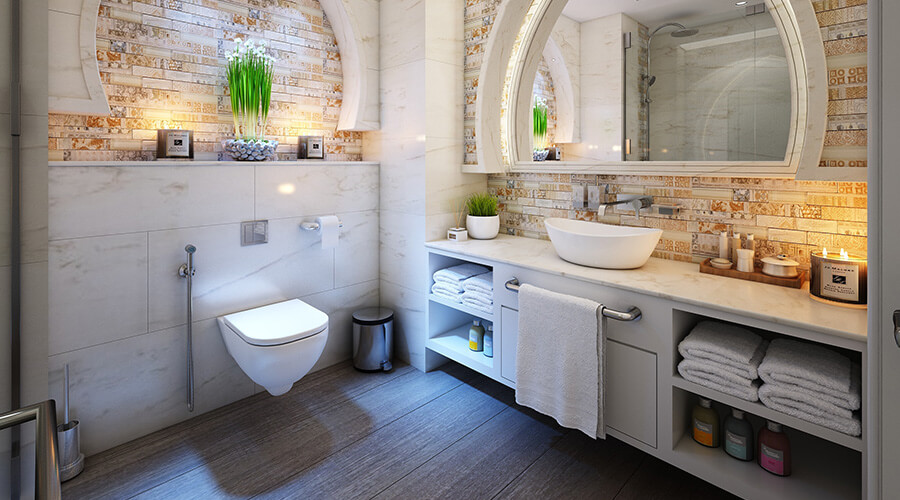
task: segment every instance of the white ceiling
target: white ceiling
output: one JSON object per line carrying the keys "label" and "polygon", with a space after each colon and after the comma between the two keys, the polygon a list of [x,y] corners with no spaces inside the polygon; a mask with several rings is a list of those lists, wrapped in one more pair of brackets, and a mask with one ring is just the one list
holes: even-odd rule
{"label": "white ceiling", "polygon": [[[582,22],[622,12],[652,29],[655,25],[669,21],[679,21],[701,16],[705,19],[723,19],[731,17],[737,17],[743,14],[744,7],[735,6],[736,0],[569,0],[562,14],[578,22]],[[749,4],[760,3],[760,0],[751,0]]]}

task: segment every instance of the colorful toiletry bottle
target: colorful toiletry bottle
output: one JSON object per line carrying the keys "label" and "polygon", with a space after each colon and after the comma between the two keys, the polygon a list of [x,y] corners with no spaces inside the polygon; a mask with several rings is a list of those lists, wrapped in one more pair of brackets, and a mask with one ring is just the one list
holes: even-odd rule
{"label": "colorful toiletry bottle", "polygon": [[744,461],[749,461],[753,460],[754,454],[754,433],[752,425],[744,417],[744,412],[737,409],[732,409],[731,415],[726,416],[723,427],[723,439],[725,452],[735,458]]}
{"label": "colorful toiletry bottle", "polygon": [[484,348],[484,336],[485,330],[480,324],[480,320],[474,320],[472,325],[469,330],[469,349],[476,352],[481,352]]}
{"label": "colorful toiletry bottle", "polygon": [[703,397],[699,397],[699,403],[694,408],[692,414],[692,431],[693,439],[700,444],[707,447],[716,448],[720,446],[720,441],[719,418],[717,412],[711,407],[712,401]]}
{"label": "colorful toiletry bottle", "polygon": [[484,334],[484,338],[483,345],[484,349],[483,353],[486,357],[493,358],[493,328],[491,324],[486,325],[486,330]]}
{"label": "colorful toiletry bottle", "polygon": [[771,473],[780,476],[789,476],[791,473],[791,455],[789,439],[783,432],[781,425],[775,422],[767,421],[766,426],[760,429],[758,436],[758,463],[762,468]]}

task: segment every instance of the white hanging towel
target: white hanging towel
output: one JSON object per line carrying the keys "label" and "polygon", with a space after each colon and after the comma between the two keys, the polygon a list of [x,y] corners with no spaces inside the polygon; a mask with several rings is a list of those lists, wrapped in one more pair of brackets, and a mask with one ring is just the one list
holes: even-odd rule
{"label": "white hanging towel", "polygon": [[593,438],[605,438],[604,407],[604,385],[605,319],[600,314],[600,304],[587,299],[556,293],[525,284],[519,289],[519,328],[516,352],[516,402],[553,417],[564,427],[578,429]]}

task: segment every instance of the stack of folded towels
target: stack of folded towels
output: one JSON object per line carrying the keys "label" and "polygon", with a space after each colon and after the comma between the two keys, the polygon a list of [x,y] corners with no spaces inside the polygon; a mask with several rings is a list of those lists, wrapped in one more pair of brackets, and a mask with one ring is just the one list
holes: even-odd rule
{"label": "stack of folded towels", "polygon": [[752,402],[759,401],[759,391],[758,370],[765,354],[768,342],[757,334],[740,326],[712,321],[703,321],[697,325],[679,345],[678,350],[684,359],[679,363],[677,368],[682,377],[691,382]]}
{"label": "stack of folded towels", "polygon": [[493,277],[492,272],[488,272],[471,277],[463,283],[463,293],[461,297],[461,302],[465,305],[473,309],[489,314],[493,313]]}
{"label": "stack of folded towels", "polygon": [[786,339],[777,339],[772,341],[762,363],[759,367],[759,375],[765,383],[759,388],[759,398],[764,405],[781,412],[853,436],[861,435],[861,423],[859,415],[854,412],[861,407],[861,367],[845,356],[824,347]]}
{"label": "stack of folded towels", "polygon": [[453,301],[462,303],[463,299],[463,295],[465,291],[463,287],[465,282],[473,277],[487,273],[491,273],[489,268],[480,265],[471,263],[467,263],[436,271],[433,275],[434,284],[431,289],[432,293],[436,295]]}

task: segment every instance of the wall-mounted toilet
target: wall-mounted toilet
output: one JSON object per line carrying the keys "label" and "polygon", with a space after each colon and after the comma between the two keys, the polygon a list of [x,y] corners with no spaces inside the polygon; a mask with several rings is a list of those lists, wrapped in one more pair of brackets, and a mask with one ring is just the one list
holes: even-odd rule
{"label": "wall-mounted toilet", "polygon": [[322,354],[328,337],[328,316],[323,312],[297,299],[286,301],[218,317],[218,322],[227,350],[244,372],[257,384],[263,387],[275,397],[287,393],[294,383],[306,375]]}

